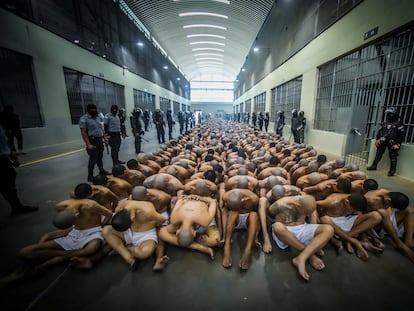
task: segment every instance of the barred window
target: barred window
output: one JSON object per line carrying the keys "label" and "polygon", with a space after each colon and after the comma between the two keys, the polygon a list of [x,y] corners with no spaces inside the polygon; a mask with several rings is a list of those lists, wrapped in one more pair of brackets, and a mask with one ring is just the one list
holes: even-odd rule
{"label": "barred window", "polygon": [[112,105],[116,105],[120,108],[125,108],[124,87],[121,85],[108,81],[67,68],[63,68],[70,111],[72,124],[76,124],[79,122],[79,118],[86,112],[86,108],[88,104],[95,104],[99,113],[101,112],[105,114],[109,112]]}
{"label": "barred window", "polygon": [[154,111],[155,109],[155,95],[152,94],[144,91],[133,89],[134,105],[135,108],[139,108],[143,111],[147,109],[150,111]]}
{"label": "barred window", "polygon": [[32,70],[32,57],[4,48],[0,47],[0,108],[2,108],[6,105],[12,105],[15,113],[19,115],[22,128],[44,127],[44,124],[39,107]]}
{"label": "barred window", "polygon": [[314,125],[315,129],[335,132],[339,128],[338,123],[342,122],[340,110],[347,107],[363,106],[367,107],[365,126],[365,133],[368,139],[374,138],[376,131],[385,118],[384,112],[387,107],[393,106],[398,108],[401,121],[406,125],[406,136],[404,142],[409,143],[414,143],[414,93],[413,89],[414,83],[414,27],[405,30],[390,36],[322,66],[319,69],[319,74]]}
{"label": "barred window", "polygon": [[267,92],[264,92],[254,97],[254,112],[258,113],[261,112],[265,112],[266,93]]}
{"label": "barred window", "polygon": [[[302,86],[302,77],[298,77],[276,87],[271,90],[271,97],[272,95],[270,110],[270,121],[275,123],[276,119],[276,115],[278,111],[283,111],[285,116],[285,120],[290,120],[292,115],[291,113],[293,109],[300,110],[300,105]],[[276,131],[276,128],[273,129]]]}
{"label": "barred window", "polygon": [[160,98],[160,108],[164,113],[165,115],[167,111],[169,109],[171,109],[171,100],[167,98],[161,97]]}

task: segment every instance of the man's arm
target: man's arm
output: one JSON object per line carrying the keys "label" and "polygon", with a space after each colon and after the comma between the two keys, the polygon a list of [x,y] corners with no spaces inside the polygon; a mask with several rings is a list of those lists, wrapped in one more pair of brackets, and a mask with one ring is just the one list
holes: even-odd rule
{"label": "man's arm", "polygon": [[86,128],[80,128],[82,138],[84,141],[87,149],[92,149],[96,147],[90,143],[88,135],[87,130]]}

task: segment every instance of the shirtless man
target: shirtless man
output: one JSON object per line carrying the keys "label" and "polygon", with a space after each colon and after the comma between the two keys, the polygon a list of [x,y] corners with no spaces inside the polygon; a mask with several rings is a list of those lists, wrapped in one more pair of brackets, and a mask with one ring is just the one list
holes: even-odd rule
{"label": "shirtless man", "polygon": [[238,266],[243,270],[247,270],[250,263],[252,247],[254,241],[258,245],[257,237],[259,226],[257,211],[259,200],[258,195],[247,189],[232,189],[232,190],[225,192],[222,199],[224,203],[225,207],[228,211],[228,217],[226,226],[225,235],[223,262],[223,267],[228,268],[232,266],[231,247],[231,240],[234,229],[247,229],[247,233],[248,235],[243,253]]}
{"label": "shirtless man", "polygon": [[[152,202],[157,212],[164,216],[166,220],[160,226],[165,226],[169,224],[169,220],[170,216],[169,209],[172,198],[173,197],[162,190],[152,188],[148,188],[148,189],[143,186],[138,186],[133,188],[131,195],[131,200],[141,201],[145,201]],[[170,258],[165,255],[165,247],[164,242],[160,239],[158,239],[158,243],[155,251],[156,259],[153,269],[155,271],[160,271],[164,269],[168,263]],[[157,228],[157,236],[160,227],[159,225]]]}
{"label": "shirtless man", "polygon": [[[74,224],[67,229],[55,231],[50,234],[44,235],[38,243],[24,247],[20,250],[18,255],[27,263],[32,260],[36,261],[42,259],[46,260],[41,264],[30,267],[28,273],[38,274],[44,271],[51,266],[61,262],[68,261],[73,257],[78,257],[89,256],[98,251],[101,246],[103,238],[101,232],[102,216],[109,218],[112,217],[111,211],[103,206],[92,200],[87,198],[92,192],[90,184],[78,184],[74,192],[78,198],[61,201],[56,206],[57,211],[71,210],[74,216],[73,218]],[[84,185],[89,186],[88,190]],[[81,188],[81,192],[77,190]]]}
{"label": "shirtless man", "polygon": [[112,177],[108,178],[107,176],[103,175],[98,175],[94,177],[93,181],[93,185],[98,185],[105,186],[111,190],[111,191],[117,195],[120,201],[127,199],[131,193],[133,186],[127,181],[123,179],[116,177]]}
{"label": "shirtless man", "polygon": [[[104,227],[102,231],[104,237],[107,242],[130,266],[131,271],[135,271],[139,260],[143,260],[151,256],[155,251],[158,240],[156,227],[164,222],[167,219],[155,210],[153,203],[146,201],[127,200],[116,207],[116,213],[113,218],[112,225]],[[114,225],[121,223],[122,229]]]}
{"label": "shirtless man", "polygon": [[304,194],[298,187],[291,185],[274,185],[266,194],[260,197],[259,202],[259,207],[258,211],[259,213],[259,217],[263,239],[263,253],[272,253],[272,246],[270,238],[269,232],[270,224],[274,223],[272,219],[268,219],[268,210],[269,206],[275,202],[283,197],[291,196],[295,196]]}
{"label": "shirtless man", "polygon": [[144,187],[149,188],[154,188],[162,190],[171,195],[174,196],[181,193],[184,186],[178,178],[177,178],[172,175],[165,173],[158,173],[156,174],[148,177],[144,180],[143,185]]}
{"label": "shirtless man", "polygon": [[[381,218],[380,214],[374,211],[362,214],[362,213],[366,208],[367,201],[363,195],[359,194],[351,194],[333,193],[323,200],[317,201],[317,208],[321,223],[329,224],[333,226],[337,236],[348,243],[347,250],[351,253],[355,252],[351,245],[355,247],[357,257],[363,260],[368,260],[368,254],[365,249],[375,251],[367,241],[362,243],[355,237],[375,227],[381,222]],[[343,248],[342,242],[333,237],[332,242],[336,248],[339,254]]]}
{"label": "shirtless man", "polygon": [[367,200],[367,211],[376,211],[380,214],[382,219],[381,224],[374,229],[374,236],[381,239],[387,234],[389,235],[399,251],[400,251],[411,260],[414,261],[414,244],[413,240],[414,236],[414,208],[408,207],[409,199],[406,195],[400,192],[393,192],[383,188],[380,189],[368,191],[364,194]]}
{"label": "shirtless man", "polygon": [[213,198],[194,195],[179,196],[171,212],[170,220],[170,224],[164,227],[159,230],[159,237],[165,242],[174,245],[199,251],[210,256],[211,259],[214,259],[214,252],[212,248],[218,244],[220,240],[220,234],[214,219],[216,215],[217,205],[217,201]]}
{"label": "shirtless man", "polygon": [[[306,263],[308,260],[313,268],[319,271],[325,268],[324,262],[317,255],[323,255],[322,249],[333,236],[334,232],[333,228],[329,225],[316,223],[316,201],[311,195],[300,195],[296,196],[284,197],[278,200],[271,205],[268,210],[270,215],[274,218],[274,222],[272,226],[272,235],[273,239],[280,249],[284,249],[289,246],[299,251],[299,255],[292,259],[292,263],[297,268],[299,275],[307,281],[311,278],[306,270]],[[310,223],[306,222],[306,218],[310,218]]]}
{"label": "shirtless man", "polygon": [[328,179],[328,175],[322,173],[316,172],[312,172],[312,173],[304,175],[298,178],[298,179],[296,182],[296,186],[302,189],[303,189],[306,187],[315,185],[323,181]]}
{"label": "shirtless man", "polygon": [[177,178],[180,182],[184,184],[189,177],[190,179],[191,173],[187,169],[179,165],[171,164],[173,165],[167,165],[163,167],[159,170],[159,173],[164,173],[169,174]]}
{"label": "shirtless man", "polygon": [[328,179],[317,184],[316,185],[303,188],[303,192],[310,195],[314,196],[317,201],[325,199],[329,195],[333,193],[351,193],[352,186],[351,182],[347,179],[341,179]]}
{"label": "shirtless man", "polygon": [[142,185],[142,184],[146,177],[141,171],[133,169],[127,169],[124,165],[120,164],[117,164],[113,166],[112,172],[113,176],[119,178],[123,179],[131,184],[133,187],[136,186]]}

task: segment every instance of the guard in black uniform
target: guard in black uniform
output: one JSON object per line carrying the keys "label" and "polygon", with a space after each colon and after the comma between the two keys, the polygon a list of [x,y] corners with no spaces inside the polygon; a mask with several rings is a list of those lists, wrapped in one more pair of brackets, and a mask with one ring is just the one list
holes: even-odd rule
{"label": "guard in black uniform", "polygon": [[284,111],[278,111],[277,113],[276,130],[276,134],[280,135],[282,138],[283,134],[283,128],[285,124],[285,120]]}
{"label": "guard in black uniform", "polygon": [[165,143],[165,124],[163,112],[159,109],[156,109],[153,114],[153,122],[155,125],[157,133],[157,137],[160,144],[163,143]]}
{"label": "guard in black uniform", "polygon": [[376,135],[376,139],[375,144],[377,148],[376,155],[373,164],[366,169],[371,170],[376,170],[377,166],[381,159],[384,152],[388,147],[388,151],[390,160],[390,168],[387,176],[392,176],[395,174],[397,163],[398,152],[400,148],[401,144],[405,137],[405,129],[403,123],[399,120],[398,111],[396,107],[390,107],[385,110],[386,117],[386,121],[381,126]]}
{"label": "guard in black uniform", "polygon": [[132,113],[132,115],[130,118],[131,129],[135,139],[135,153],[137,154],[142,152],[141,147],[142,137],[145,133],[145,132],[142,127],[141,120],[142,110],[139,108],[135,108]]}
{"label": "guard in black uniform", "polygon": [[298,111],[295,109],[292,110],[291,125],[291,131],[293,135],[294,141],[294,143],[301,143],[301,140],[300,131],[303,127],[301,118],[298,115]]}

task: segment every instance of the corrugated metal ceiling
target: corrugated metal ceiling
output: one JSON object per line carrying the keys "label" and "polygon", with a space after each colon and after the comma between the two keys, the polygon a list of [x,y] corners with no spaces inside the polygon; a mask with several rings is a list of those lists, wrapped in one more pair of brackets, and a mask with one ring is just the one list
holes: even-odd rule
{"label": "corrugated metal ceiling", "polygon": [[[223,77],[230,81],[234,81],[242,66],[249,51],[252,46],[261,27],[273,6],[274,0],[232,0],[228,1],[222,0],[124,0],[132,11],[151,33],[155,39],[167,53],[189,80],[218,80]],[[207,13],[205,12],[217,14],[216,16],[198,14],[187,16],[179,16],[183,13]],[[221,28],[214,28],[205,26],[186,28],[186,25],[214,25]],[[206,53],[217,55],[202,55]]]}

